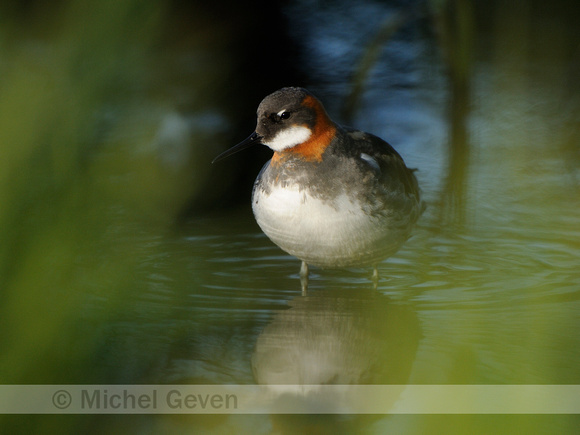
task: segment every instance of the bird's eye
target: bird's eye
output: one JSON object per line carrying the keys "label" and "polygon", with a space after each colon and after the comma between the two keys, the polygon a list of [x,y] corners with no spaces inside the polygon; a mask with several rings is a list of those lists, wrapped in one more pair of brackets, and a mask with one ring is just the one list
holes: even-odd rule
{"label": "bird's eye", "polygon": [[281,111],[277,113],[271,113],[268,117],[268,118],[277,123],[283,120],[290,118],[291,114],[291,112],[287,111]]}

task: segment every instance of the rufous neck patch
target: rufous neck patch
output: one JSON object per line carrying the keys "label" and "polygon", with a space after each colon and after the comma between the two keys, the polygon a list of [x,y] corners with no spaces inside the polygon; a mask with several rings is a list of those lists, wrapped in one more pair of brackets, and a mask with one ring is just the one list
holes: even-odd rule
{"label": "rufous neck patch", "polygon": [[313,109],[316,114],[316,119],[312,135],[307,141],[288,149],[279,152],[275,152],[272,158],[272,164],[279,164],[287,157],[291,155],[298,155],[302,158],[309,161],[315,161],[320,162],[322,159],[322,155],[335,136],[336,132],[336,127],[329,117],[321,104],[313,97],[309,95],[303,100],[302,104]]}

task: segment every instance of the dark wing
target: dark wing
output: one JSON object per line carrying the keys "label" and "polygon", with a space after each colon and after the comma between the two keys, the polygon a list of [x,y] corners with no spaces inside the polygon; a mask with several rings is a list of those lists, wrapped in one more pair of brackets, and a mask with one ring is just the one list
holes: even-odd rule
{"label": "dark wing", "polygon": [[392,146],[380,138],[369,133],[364,133],[355,130],[347,129],[347,133],[357,142],[356,153],[352,157],[359,159],[362,165],[367,165],[374,169],[375,177],[373,195],[375,201],[379,200],[384,203],[384,209],[399,215],[402,221],[416,221],[425,208],[422,201],[417,179],[414,173],[415,169],[408,168],[402,158]]}

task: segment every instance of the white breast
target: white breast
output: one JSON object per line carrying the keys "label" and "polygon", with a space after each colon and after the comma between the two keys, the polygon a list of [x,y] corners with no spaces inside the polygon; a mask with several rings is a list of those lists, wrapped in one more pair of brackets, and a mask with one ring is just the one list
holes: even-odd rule
{"label": "white breast", "polygon": [[257,222],[266,235],[285,251],[310,264],[325,267],[338,267],[366,265],[374,264],[396,251],[406,237],[399,234],[390,234],[387,220],[378,216],[373,217],[364,213],[358,201],[343,194],[331,200],[323,200],[310,194],[307,189],[301,189],[296,185],[284,186],[275,186],[265,191],[259,187],[255,188],[253,196],[253,209]]}

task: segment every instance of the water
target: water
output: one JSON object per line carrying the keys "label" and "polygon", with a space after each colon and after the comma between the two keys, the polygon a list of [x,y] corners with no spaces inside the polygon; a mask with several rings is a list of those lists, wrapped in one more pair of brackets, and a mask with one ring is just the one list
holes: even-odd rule
{"label": "water", "polygon": [[[294,311],[307,318],[307,309],[328,311],[328,322],[336,321],[332,314],[339,301],[354,312],[348,315],[363,318],[381,331],[390,321],[389,309],[407,312],[399,325],[393,320],[392,330],[421,331],[409,339],[418,343],[417,356],[408,362],[413,368],[408,382],[420,383],[576,383],[579,375],[571,361],[578,359],[578,336],[574,334],[580,318],[577,228],[575,224],[576,208],[569,204],[559,204],[548,216],[543,210],[517,205],[498,214],[494,207],[486,207],[492,215],[478,214],[478,218],[487,224],[467,228],[442,230],[429,224],[429,213],[423,218],[413,237],[397,254],[380,265],[381,280],[377,290],[372,289],[369,270],[313,270],[307,296],[302,295],[298,277],[299,261],[283,253],[261,234],[246,210],[240,216],[193,221],[176,235],[158,241],[155,254],[147,265],[142,290],[134,306],[137,328],[149,323],[159,327],[157,340],[174,340],[175,328],[182,328],[187,340],[178,352],[190,356],[170,362],[171,380],[175,380],[181,367],[183,379],[190,377],[209,383],[253,383],[251,363],[255,345],[275,322],[284,324],[284,312]],[[470,355],[464,365],[448,365],[460,355]],[[538,219],[524,224],[516,217],[531,214]],[[385,352],[384,358],[397,360],[398,353]],[[505,223],[506,219],[520,223],[511,226]],[[295,378],[289,373],[289,383]]]}
{"label": "water", "polygon": [[[155,251],[143,263],[142,289],[130,305],[124,306],[126,321],[108,326],[122,335],[111,338],[109,347],[121,363],[110,362],[119,377],[158,383],[241,384],[327,383],[350,384],[574,384],[579,382],[580,339],[577,333],[580,320],[579,236],[577,186],[562,169],[557,156],[545,162],[541,170],[513,174],[513,162],[504,160],[487,166],[483,155],[477,167],[480,174],[496,174],[469,189],[468,223],[440,225],[436,205],[430,205],[411,238],[397,254],[379,265],[381,280],[374,290],[368,269],[326,270],[312,269],[307,295],[302,294],[299,277],[299,261],[283,253],[260,232],[247,207],[227,216],[193,219],[174,233],[145,242]],[[213,433],[225,433],[241,426],[266,434],[276,425],[304,425],[307,431],[320,424],[330,431],[346,426],[375,433],[391,430],[406,430],[419,434],[424,426],[444,428],[451,421],[459,421],[470,429],[480,424],[478,418],[454,417],[441,421],[434,417],[387,416],[372,418],[347,418],[348,424],[329,417],[318,420],[261,416],[223,416],[205,428]],[[534,423],[517,417],[498,417],[497,421],[537,430],[536,424],[568,431],[575,419],[542,417]],[[165,419],[154,423],[164,430],[182,431],[188,424]],[[426,178],[419,178],[428,198],[437,196]],[[209,424],[193,416],[190,424]],[[517,165],[533,164],[521,158]],[[485,152],[494,154],[493,143]],[[129,364],[132,374],[122,372]]]}
{"label": "water", "polygon": [[[429,206],[410,239],[396,255],[379,265],[381,280],[374,290],[368,270],[312,270],[307,295],[301,293],[298,261],[279,250],[258,229],[247,206],[233,214],[191,219],[173,235],[158,240],[156,254],[143,278],[144,287],[135,303],[137,321],[125,324],[125,335],[134,328],[137,340],[162,342],[160,361],[149,361],[146,378],[162,383],[266,383],[533,384],[575,384],[579,382],[580,338],[576,332],[580,324],[580,230],[577,213],[579,200],[576,169],[570,169],[566,152],[555,147],[548,130],[555,114],[532,111],[525,116],[513,111],[501,101],[487,101],[472,116],[470,170],[460,217],[446,201],[444,147],[425,139],[425,129],[408,136],[399,149],[410,165],[419,167],[418,177]],[[441,430],[453,422],[471,431],[517,427],[540,432],[549,428],[569,432],[577,420],[547,416],[526,420],[521,417],[428,417],[390,416],[371,418],[319,418],[225,417],[207,431],[226,432],[241,425],[259,433],[269,433],[275,427],[304,425],[307,431],[322,424],[327,433],[346,427],[378,433],[396,429],[420,434],[424,429]],[[498,121],[484,105],[502,104],[503,114]],[[533,133],[534,143],[512,131],[522,129]],[[422,105],[417,116],[424,119],[433,109]],[[129,352],[148,352],[146,346],[131,345]],[[436,136],[441,130],[436,121],[432,126]]]}

